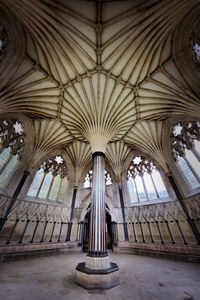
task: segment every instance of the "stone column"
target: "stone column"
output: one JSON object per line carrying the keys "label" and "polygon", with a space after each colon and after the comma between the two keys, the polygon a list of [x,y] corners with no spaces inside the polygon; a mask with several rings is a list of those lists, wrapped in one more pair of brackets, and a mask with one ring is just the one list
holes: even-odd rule
{"label": "stone column", "polygon": [[93,152],[93,171],[92,194],[91,208],[90,223],[90,234],[89,249],[88,254],[86,258],[86,263],[79,263],[76,269],[76,283],[87,289],[107,289],[119,284],[119,280],[118,267],[115,263],[110,263],[109,257],[106,248],[106,222],[105,199],[105,177],[104,173],[105,169],[105,156],[103,152]]}
{"label": "stone column", "polygon": [[69,241],[70,241],[71,237],[71,231],[73,223],[72,222],[74,212],[75,204],[75,199],[76,201],[77,188],[79,187],[75,186],[74,187],[72,201],[71,206],[70,221],[68,225],[66,238],[66,242]]}
{"label": "stone column", "polygon": [[120,199],[121,208],[123,220],[124,237],[125,241],[128,241],[129,239],[128,234],[128,230],[126,221],[125,210],[124,204],[123,193],[122,186],[119,185],[118,187]]}
{"label": "stone column", "polygon": [[90,236],[89,249],[88,256],[93,257],[107,257],[106,242],[106,230],[105,207],[105,177],[104,173],[105,169],[105,161],[104,154],[100,152],[93,153],[93,171],[92,194],[91,210],[90,229]]}

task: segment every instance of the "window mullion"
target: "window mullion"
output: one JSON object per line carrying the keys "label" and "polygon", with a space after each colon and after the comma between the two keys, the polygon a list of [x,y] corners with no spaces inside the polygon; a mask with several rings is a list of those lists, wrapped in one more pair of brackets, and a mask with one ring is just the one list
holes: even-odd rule
{"label": "window mullion", "polygon": [[159,194],[157,190],[156,186],[151,173],[149,173],[151,180],[153,185],[158,199],[160,198]]}
{"label": "window mullion", "polygon": [[144,175],[139,176],[141,177],[144,189],[146,195],[146,199],[149,200],[149,196],[148,193],[145,182],[143,176]]}
{"label": "window mullion", "polygon": [[36,195],[36,197],[37,199],[40,192],[42,186],[45,178],[47,174],[48,173],[44,173],[44,175],[41,182]]}
{"label": "window mullion", "polygon": [[133,178],[134,183],[137,197],[138,201],[139,203],[140,201],[139,194],[138,191],[137,186],[134,175],[132,178]]}
{"label": "window mullion", "polygon": [[63,183],[63,179],[65,178],[60,177],[60,182],[58,191],[56,199],[57,202],[59,197],[59,196],[62,183]]}
{"label": "window mullion", "polygon": [[54,181],[56,176],[54,175],[53,174],[51,182],[49,186],[48,192],[46,198],[47,199],[49,199],[49,197]]}

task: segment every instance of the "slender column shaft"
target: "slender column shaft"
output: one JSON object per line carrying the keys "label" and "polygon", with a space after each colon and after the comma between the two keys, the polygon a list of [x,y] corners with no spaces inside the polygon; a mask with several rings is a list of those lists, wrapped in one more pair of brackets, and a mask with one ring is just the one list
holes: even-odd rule
{"label": "slender column shaft", "polygon": [[145,244],[144,234],[143,233],[142,222],[139,222],[139,224],[142,236],[143,241]]}
{"label": "slender column shaft", "polygon": [[155,221],[159,234],[160,238],[162,244],[164,244],[164,243],[160,229],[159,224],[159,222],[157,221]]}
{"label": "slender column shaft", "polygon": [[122,187],[120,186],[118,187],[119,191],[120,200],[122,215],[123,219],[123,223],[124,235],[126,241],[129,240],[128,234],[128,230],[126,221],[125,212],[124,203],[123,194]]}
{"label": "slender column shaft", "polygon": [[52,230],[51,235],[49,242],[53,242],[52,241],[53,236],[56,223],[55,221],[54,221]]}
{"label": "slender column shaft", "polygon": [[76,197],[77,191],[77,187],[74,187],[72,200],[71,207],[70,220],[67,230],[67,236],[66,241],[70,241],[71,235],[72,221],[74,212],[75,204]]}
{"label": "slender column shaft", "polygon": [[194,235],[196,238],[198,245],[200,245],[200,235],[195,223],[190,216],[190,215],[184,202],[181,194],[178,188],[174,179],[171,175],[168,175],[169,180],[174,190],[178,200],[179,201],[186,216],[189,224],[190,224],[192,230]]}
{"label": "slender column shaft", "polygon": [[150,235],[152,243],[154,243],[154,242],[151,230],[150,223],[148,220],[147,223]]}
{"label": "slender column shaft", "polygon": [[137,242],[137,238],[136,235],[134,222],[132,222],[133,231],[134,235],[135,242]]}
{"label": "slender column shaft", "polygon": [[90,237],[89,250],[88,255],[94,257],[102,257],[107,256],[106,243],[106,229],[105,206],[105,178],[104,174],[105,168],[105,161],[104,154],[100,152],[93,153],[93,175],[92,194],[91,209],[90,232]]}
{"label": "slender column shaft", "polygon": [[70,235],[72,226],[72,222],[68,222],[67,224],[68,224],[67,228],[67,232],[65,242],[70,241]]}
{"label": "slender column shaft", "polygon": [[113,243],[113,245],[117,245],[117,226],[116,222],[113,221],[111,224],[112,228],[111,226],[112,231]]}
{"label": "slender column shaft", "polygon": [[33,243],[36,231],[39,224],[39,220],[37,220],[36,223],[32,237],[31,241],[29,242],[32,243]]}
{"label": "slender column shaft", "polygon": [[42,237],[40,242],[42,243],[43,242],[46,229],[48,222],[49,221],[45,221],[44,229],[43,230]]}
{"label": "slender column shaft", "polygon": [[9,214],[10,213],[13,206],[23,186],[25,182],[27,177],[30,173],[28,171],[24,171],[24,173],[15,191],[7,208],[4,216],[1,220],[0,218],[0,232],[1,232],[6,221]]}
{"label": "slender column shaft", "polygon": [[30,221],[29,218],[26,222],[26,224],[24,228],[23,232],[18,243],[22,243],[26,230]]}
{"label": "slender column shaft", "polygon": [[61,234],[62,232],[63,222],[61,222],[60,227],[59,233],[58,242],[60,242]]}
{"label": "slender column shaft", "polygon": [[12,239],[12,236],[16,228],[19,221],[19,219],[17,218],[13,227],[12,228],[10,235],[6,243],[9,244],[11,239]]}
{"label": "slender column shaft", "polygon": [[165,220],[166,225],[171,239],[173,245],[174,243],[175,245],[175,242],[172,235],[169,225],[167,220]]}
{"label": "slender column shaft", "polygon": [[178,220],[176,220],[176,223],[182,237],[184,244],[187,245],[187,243],[184,236],[181,228]]}

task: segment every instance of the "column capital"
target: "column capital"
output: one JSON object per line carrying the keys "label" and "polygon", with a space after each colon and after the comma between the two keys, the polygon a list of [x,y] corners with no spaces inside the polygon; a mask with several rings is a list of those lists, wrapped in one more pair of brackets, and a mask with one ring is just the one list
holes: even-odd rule
{"label": "column capital", "polygon": [[101,152],[102,151],[97,151],[93,153],[92,156],[93,160],[96,156],[103,156],[105,159],[105,153]]}

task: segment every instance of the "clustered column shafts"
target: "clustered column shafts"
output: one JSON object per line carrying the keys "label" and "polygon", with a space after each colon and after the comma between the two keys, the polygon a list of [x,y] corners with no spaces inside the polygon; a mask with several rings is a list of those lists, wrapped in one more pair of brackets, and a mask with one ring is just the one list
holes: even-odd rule
{"label": "clustered column shafts", "polygon": [[104,153],[100,152],[95,152],[93,155],[93,176],[92,195],[91,210],[90,233],[90,237],[89,250],[88,255],[94,257],[102,257],[107,256],[106,243],[106,229],[105,206],[105,178],[104,174],[105,168],[105,157]]}

